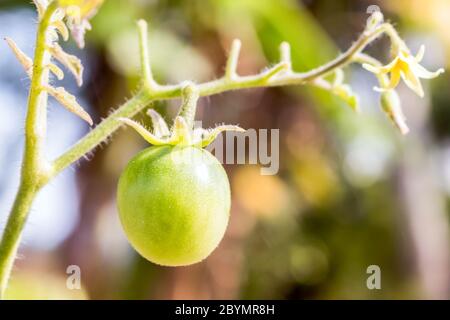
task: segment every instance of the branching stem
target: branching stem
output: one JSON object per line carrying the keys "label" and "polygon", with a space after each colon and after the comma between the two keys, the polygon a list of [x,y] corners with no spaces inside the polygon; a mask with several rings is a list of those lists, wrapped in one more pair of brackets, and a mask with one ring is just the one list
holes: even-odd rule
{"label": "branching stem", "polygon": [[[350,63],[363,51],[368,44],[386,32],[391,38],[395,36],[396,32],[390,24],[383,23],[371,32],[364,32],[356,42],[344,53],[334,60],[323,66],[308,72],[302,73],[288,72],[273,76],[274,70],[283,71],[289,63],[284,60],[291,56],[287,54],[288,48],[282,49],[282,62],[256,75],[239,76],[234,72],[238,62],[233,61],[237,58],[240,43],[236,41],[230,55],[233,63],[228,62],[228,71],[223,78],[196,85],[199,96],[208,96],[233,90],[251,88],[309,84],[321,87],[320,82],[314,81],[325,76]],[[116,119],[123,117],[130,118],[154,101],[180,98],[185,83],[174,85],[159,85],[151,78],[154,85],[151,89],[144,87],[130,100],[114,112],[94,129],[54,162],[52,174],[56,175],[73,163],[77,161],[103,141],[123,124]],[[149,60],[141,59],[143,74],[147,74]],[[139,21],[140,32],[146,34],[145,22]],[[145,45],[141,45],[141,56],[149,56]]]}

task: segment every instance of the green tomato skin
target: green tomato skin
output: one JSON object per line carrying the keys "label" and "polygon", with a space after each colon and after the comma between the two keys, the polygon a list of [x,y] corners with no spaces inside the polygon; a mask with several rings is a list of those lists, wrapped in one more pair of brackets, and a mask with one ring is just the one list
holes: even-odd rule
{"label": "green tomato skin", "polygon": [[223,237],[229,220],[230,204],[230,188],[227,175],[219,161],[209,152],[199,148],[191,147],[155,146],[144,150],[131,160],[119,180],[117,197],[120,219],[126,234],[131,244],[143,257],[156,264],[167,266],[180,266],[193,264],[202,261],[216,248]]}

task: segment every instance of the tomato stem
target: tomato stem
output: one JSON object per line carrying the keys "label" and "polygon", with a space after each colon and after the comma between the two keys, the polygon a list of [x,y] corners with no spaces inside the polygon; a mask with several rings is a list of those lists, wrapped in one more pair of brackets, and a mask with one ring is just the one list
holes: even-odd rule
{"label": "tomato stem", "polygon": [[51,22],[52,17],[58,7],[56,2],[51,2],[39,22],[37,34],[31,84],[29,95],[26,121],[25,126],[25,146],[24,151],[20,185],[0,243],[0,298],[3,298],[6,290],[8,281],[19,244],[22,231],[35,196],[42,186],[48,182],[49,172],[49,165],[42,154],[44,141],[46,135],[47,115],[47,93],[43,88],[48,85],[49,74],[49,70],[45,67],[49,64],[50,56],[47,45],[51,42],[51,35],[47,32]]}
{"label": "tomato stem", "polygon": [[187,124],[189,129],[192,129],[193,127],[196,112],[198,97],[199,99],[199,93],[197,88],[195,84],[188,82],[183,88],[181,92],[182,96],[182,103],[180,108],[179,115],[184,118]]}
{"label": "tomato stem", "polygon": [[138,27],[139,37],[139,43],[141,70],[142,75],[143,79],[143,86],[147,88],[148,90],[152,90],[158,86],[153,77],[150,62],[149,48],[148,41],[148,27],[147,23],[143,20],[139,20],[137,23]]}
{"label": "tomato stem", "polygon": [[[384,23],[373,29],[364,31],[357,40],[347,51],[328,63],[311,71],[300,73],[284,69],[286,65],[290,66],[290,58],[289,47],[283,43],[280,48],[281,62],[257,75],[239,76],[235,72],[233,77],[225,76],[219,79],[195,85],[199,96],[208,96],[234,90],[250,88],[273,87],[291,85],[303,85],[307,84],[327,90],[331,89],[331,84],[322,78],[351,63],[361,63],[361,52],[373,41],[385,33],[389,36],[392,42],[398,41],[399,37],[394,28],[388,23]],[[82,157],[99,145],[122,125],[118,118],[130,118],[155,101],[167,100],[182,97],[186,82],[174,85],[159,85],[153,80],[151,88],[144,83],[141,89],[128,101],[123,105],[119,107],[84,137],[53,162],[52,178]],[[141,61],[144,71],[147,70],[148,56],[146,49],[146,41],[141,46]],[[141,40],[146,39],[145,35],[147,26],[142,20],[140,24]],[[232,56],[237,58],[239,42],[235,42]],[[279,68],[282,64],[281,73],[276,76],[268,77],[273,74],[273,68]],[[228,63],[229,69],[234,70],[237,62],[233,59],[232,63]],[[378,62],[378,60],[371,58],[371,62]],[[229,70],[228,75],[234,73]],[[316,81],[319,79],[324,81]]]}

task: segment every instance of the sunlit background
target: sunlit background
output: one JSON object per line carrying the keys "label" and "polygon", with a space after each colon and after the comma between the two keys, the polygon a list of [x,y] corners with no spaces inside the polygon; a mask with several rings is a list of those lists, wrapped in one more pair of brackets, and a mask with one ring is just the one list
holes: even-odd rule
{"label": "sunlit background", "polygon": [[[120,226],[115,201],[117,179],[129,159],[147,145],[131,130],[120,130],[110,142],[64,172],[41,192],[32,210],[8,292],[9,298],[118,299],[274,299],[347,299],[450,298],[450,244],[449,225],[450,167],[450,79],[448,73],[426,84],[426,98],[421,99],[402,85],[399,90],[411,132],[406,138],[400,135],[379,109],[374,76],[358,67],[348,69],[347,79],[361,98],[361,114],[354,113],[345,103],[325,92],[305,87],[258,89],[227,93],[201,99],[198,116],[206,127],[219,123],[238,123],[245,128],[280,129],[280,172],[274,176],[262,176],[257,165],[225,165],[232,187],[233,200],[230,225],[220,247],[204,262],[190,267],[166,268],[149,263],[134,252],[128,243]],[[138,83],[138,49],[135,21],[142,17],[149,22],[152,65],[158,81],[170,84],[189,79],[201,82],[221,76],[231,41],[236,37],[244,42],[238,71],[242,74],[255,73],[277,60],[278,45],[285,40],[291,43],[294,70],[307,70],[327,61],[349,46],[365,26],[368,6],[378,5],[389,20],[393,21],[414,54],[423,42],[427,48],[424,65],[431,69],[448,68],[450,57],[450,0],[363,1],[293,0],[107,0],[93,21],[93,30],[88,34],[86,50],[81,51],[71,42],[63,45],[68,51],[81,56],[86,69],[83,89],[78,89],[69,75],[62,84],[75,93],[97,123],[136,90]],[[3,41],[0,46],[0,223],[2,230],[18,184],[23,141],[23,131],[27,94],[30,81]],[[10,37],[32,57],[37,15],[29,1],[0,0],[0,38]],[[49,158],[54,158],[91,129],[81,120],[52,102],[49,109],[49,139],[46,147]],[[68,265],[81,266],[83,290],[69,290],[66,286]],[[382,290],[368,290],[366,269],[371,265],[379,265],[382,276]],[[169,121],[177,113],[178,100],[153,105]],[[368,49],[370,53],[387,62],[388,41],[382,39]]]}

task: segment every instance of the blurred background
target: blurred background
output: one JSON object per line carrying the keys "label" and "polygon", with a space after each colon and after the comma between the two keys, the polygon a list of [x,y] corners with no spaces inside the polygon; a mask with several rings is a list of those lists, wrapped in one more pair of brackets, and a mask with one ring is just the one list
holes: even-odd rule
{"label": "blurred background", "polygon": [[[127,161],[147,144],[131,130],[119,130],[112,141],[67,170],[42,191],[33,207],[8,291],[8,298],[117,299],[352,299],[450,298],[449,206],[450,194],[450,73],[426,83],[426,98],[420,99],[402,84],[399,89],[411,133],[403,138],[379,109],[379,96],[371,89],[377,83],[372,75],[356,66],[346,70],[347,80],[361,97],[361,114],[356,114],[342,101],[326,92],[308,87],[293,87],[236,91],[201,99],[198,115],[206,128],[217,123],[238,123],[245,128],[280,129],[280,172],[274,176],[261,176],[258,165],[225,165],[232,187],[233,198],[230,225],[220,247],[204,262],[189,267],[171,268],[159,267],[141,258],[129,245],[119,223],[115,202],[116,182]],[[82,57],[85,67],[84,86],[79,90],[69,75],[62,84],[77,95],[97,123],[136,90],[138,83],[138,54],[135,21],[140,18],[149,20],[152,63],[158,82],[173,83],[188,79],[204,81],[221,76],[232,39],[238,37],[244,42],[238,69],[241,74],[255,73],[278,59],[278,44],[285,40],[291,43],[294,70],[301,71],[316,67],[349,47],[366,25],[368,5],[377,5],[396,26],[414,54],[423,42],[427,48],[424,65],[432,70],[450,65],[450,1],[444,0],[340,0],[240,0],[107,0],[92,22],[93,30],[88,33],[86,50],[80,52],[72,42],[63,45],[68,51]],[[23,127],[29,80],[3,40],[0,45],[0,228],[4,227],[18,183],[23,140]],[[32,57],[36,23],[34,7],[28,1],[0,0],[0,38],[11,37]],[[52,102],[49,108],[49,137],[46,153],[53,159],[89,130],[87,124]],[[68,265],[81,267],[82,290],[69,290],[66,286]],[[381,290],[368,290],[366,283],[370,264],[381,268]],[[389,42],[381,38],[367,51],[388,62]],[[176,114],[179,101],[157,103],[153,106],[169,120]]]}

